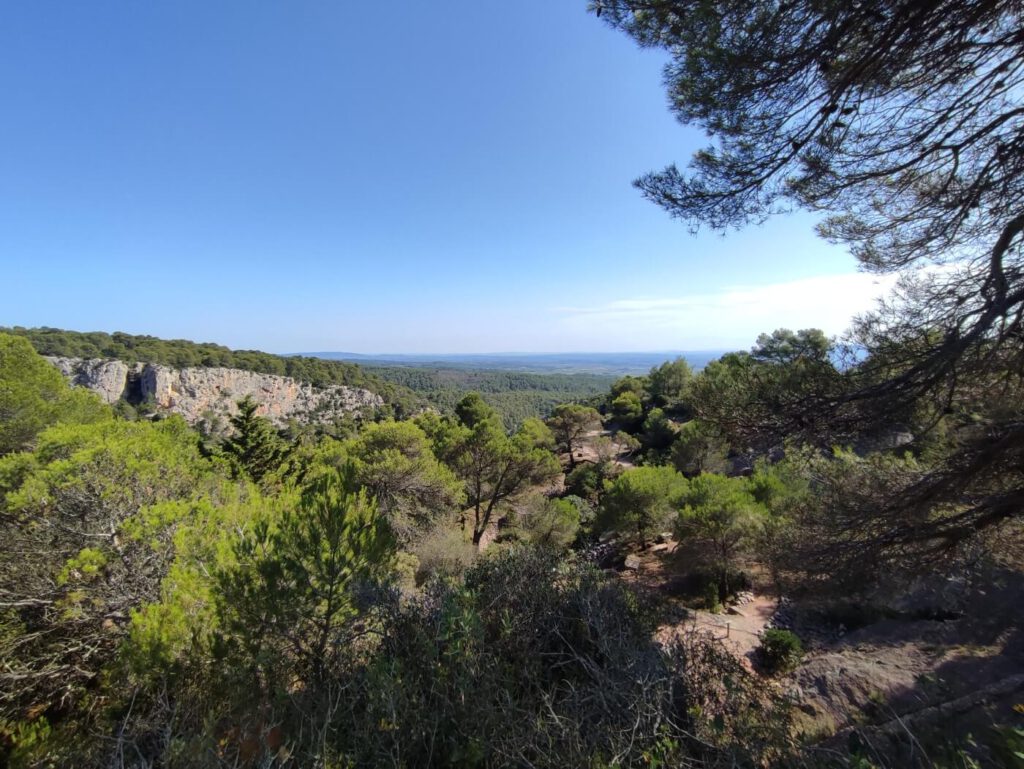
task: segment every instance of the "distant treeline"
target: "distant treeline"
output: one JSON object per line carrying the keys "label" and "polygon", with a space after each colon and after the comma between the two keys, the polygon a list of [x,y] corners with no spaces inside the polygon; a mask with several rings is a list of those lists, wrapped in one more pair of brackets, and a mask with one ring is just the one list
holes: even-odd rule
{"label": "distant treeline", "polygon": [[51,328],[26,328],[16,326],[0,330],[27,338],[36,350],[43,355],[83,358],[117,359],[127,362],[149,362],[178,368],[195,367],[222,367],[291,377],[321,387],[340,385],[364,388],[381,395],[398,417],[411,415],[429,404],[447,414],[467,392],[478,391],[497,411],[510,429],[529,417],[546,416],[557,403],[580,400],[605,392],[613,380],[606,376],[587,374],[533,374],[505,371],[409,367],[365,367],[352,363],[313,357],[283,356],[252,350],[233,350],[221,345],[122,333],[80,332]]}
{"label": "distant treeline", "polygon": [[546,417],[557,404],[593,398],[607,391],[615,377],[592,374],[540,374],[495,370],[475,370],[460,368],[443,368],[368,366],[368,370],[382,379],[407,388],[425,397],[440,411],[450,413],[458,401],[468,392],[480,392],[486,402],[498,411],[507,427],[511,428],[530,417]]}

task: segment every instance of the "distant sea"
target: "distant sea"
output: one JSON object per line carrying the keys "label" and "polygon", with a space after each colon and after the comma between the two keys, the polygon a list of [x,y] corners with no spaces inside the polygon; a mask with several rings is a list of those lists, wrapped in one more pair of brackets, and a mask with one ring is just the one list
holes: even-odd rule
{"label": "distant sea", "polygon": [[511,353],[489,354],[391,354],[371,355],[333,351],[293,353],[297,355],[352,362],[365,366],[395,366],[429,368],[483,369],[539,373],[584,373],[618,375],[647,373],[653,367],[682,356],[695,370],[702,369],[707,363],[721,356],[726,350],[695,351],[580,353]]}

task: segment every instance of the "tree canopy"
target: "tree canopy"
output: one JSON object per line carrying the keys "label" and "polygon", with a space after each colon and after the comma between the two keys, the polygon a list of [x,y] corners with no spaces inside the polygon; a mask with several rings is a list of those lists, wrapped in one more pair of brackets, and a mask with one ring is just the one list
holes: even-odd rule
{"label": "tree canopy", "polygon": [[659,366],[652,368],[648,377],[649,383],[648,387],[653,403],[657,406],[674,410],[684,406],[693,373],[688,363],[681,356],[672,361],[667,361]]}
{"label": "tree canopy", "polygon": [[559,450],[568,454],[570,468],[576,468],[575,453],[583,438],[590,432],[599,428],[601,424],[600,415],[594,408],[578,404],[563,404],[556,407],[547,423],[554,434]]}
{"label": "tree canopy", "polygon": [[657,528],[668,522],[672,512],[680,506],[688,490],[687,479],[671,467],[644,466],[627,470],[614,480],[606,482],[606,488],[601,504],[601,516],[599,521],[604,527],[615,529],[645,545]]}
{"label": "tree canopy", "polygon": [[258,405],[252,398],[247,396],[238,402],[238,413],[232,416],[229,421],[235,431],[225,442],[223,446],[224,453],[233,463],[238,473],[246,475],[257,483],[269,474],[279,469],[288,453],[288,447],[278,436],[269,420],[257,414]]}
{"label": "tree canopy", "polygon": [[356,439],[350,442],[345,453],[351,465],[354,480],[374,498],[381,513],[386,516],[396,534],[406,539],[443,513],[455,509],[465,498],[461,485],[451,470],[438,461],[430,447],[426,434],[415,423],[388,421],[367,425]]}
{"label": "tree canopy", "polygon": [[706,556],[710,560],[719,583],[720,598],[725,598],[729,589],[729,573],[739,552],[756,534],[763,520],[765,511],[751,496],[746,479],[709,474],[703,474],[690,480],[684,499],[684,505],[676,520],[676,530],[682,539],[691,539],[704,543]]}
{"label": "tree canopy", "polygon": [[434,438],[438,453],[448,461],[464,484],[467,502],[472,509],[473,518],[472,535],[473,543],[479,545],[486,531],[493,523],[500,505],[512,501],[532,488],[550,481],[560,472],[558,462],[550,451],[538,445],[535,426],[528,424],[512,435],[506,435],[496,414],[477,394],[469,394],[457,407],[458,421],[446,420],[437,428]]}
{"label": "tree canopy", "polygon": [[1016,250],[1024,224],[1024,141],[1020,89],[1024,82],[1024,10],[1012,0],[973,5],[950,0],[931,3],[870,1],[846,3],[680,0],[593,0],[591,7],[642,45],[667,49],[672,57],[665,71],[671,109],[682,122],[697,125],[712,137],[712,145],[694,155],[689,175],[672,166],[636,182],[645,195],[696,226],[703,224],[719,229],[758,221],[789,204],[832,213],[822,230],[829,238],[849,244],[865,266],[886,270],[924,259],[946,262],[977,256],[993,302],[1008,287],[1003,257]]}
{"label": "tree canopy", "polygon": [[790,363],[800,360],[823,362],[827,360],[833,347],[832,343],[820,329],[802,329],[795,333],[789,329],[780,328],[770,334],[764,333],[759,335],[751,354],[754,359],[765,362]]}
{"label": "tree canopy", "polygon": [[1024,33],[1024,9],[1011,0],[983,4],[892,2],[829,3],[713,2],[709,0],[594,0],[592,9],[645,46],[668,49],[672,59],[665,72],[672,110],[681,121],[699,126],[713,138],[710,146],[694,155],[689,174],[671,166],[636,181],[645,195],[692,225],[723,229],[758,221],[794,205],[829,214],[820,231],[830,240],[848,245],[867,270],[888,271],[927,263],[949,265],[949,270],[933,271],[905,292],[892,313],[882,313],[861,327],[867,348],[917,338],[936,327],[940,335],[907,356],[899,376],[886,378],[885,386],[919,393],[944,384],[949,371],[986,341],[1016,349],[1024,292],[1021,247],[1024,234]]}
{"label": "tree canopy", "polygon": [[0,332],[0,455],[27,447],[43,429],[59,421],[83,423],[101,421],[111,418],[111,412],[95,395],[83,389],[70,387],[58,370],[37,354],[26,340]]}
{"label": "tree canopy", "polygon": [[[768,430],[803,436],[824,446],[854,441],[911,419],[919,436],[961,414],[942,461],[884,504],[900,522],[899,539],[915,557],[944,551],[1024,510],[1024,480],[1018,459],[1024,452],[1024,402],[1019,374],[1024,364],[1024,8],[1014,0],[980,3],[865,0],[853,3],[680,0],[592,0],[591,10],[644,46],[666,49],[671,59],[664,72],[673,113],[711,136],[710,145],[695,154],[686,172],[673,165],[636,180],[644,195],[696,229],[704,225],[723,232],[798,206],[825,215],[819,231],[827,240],[848,246],[865,270],[905,273],[894,297],[855,322],[844,375],[801,380],[813,384],[783,397],[768,414]],[[989,426],[984,432],[965,429],[969,413]],[[739,370],[755,392],[759,369]]]}

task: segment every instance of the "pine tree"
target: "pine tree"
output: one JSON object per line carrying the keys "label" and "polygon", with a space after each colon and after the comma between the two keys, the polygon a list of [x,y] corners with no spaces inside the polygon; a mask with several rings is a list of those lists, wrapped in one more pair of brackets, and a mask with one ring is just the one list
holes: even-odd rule
{"label": "pine tree", "polygon": [[269,420],[256,414],[258,406],[251,397],[247,396],[238,402],[238,413],[229,419],[235,433],[224,443],[223,449],[226,455],[233,461],[237,474],[246,476],[258,483],[268,474],[279,468],[289,452],[287,445],[279,438]]}
{"label": "pine tree", "polygon": [[330,685],[329,675],[336,672],[352,641],[364,631],[358,624],[363,612],[356,593],[386,577],[395,544],[389,526],[364,488],[355,491],[354,468],[350,465],[318,476],[307,484],[296,508],[287,510],[274,527],[266,520],[260,520],[233,546],[237,565],[217,574],[217,597],[224,652],[238,652],[260,676],[262,686],[281,691],[300,680],[310,695],[322,685]]}

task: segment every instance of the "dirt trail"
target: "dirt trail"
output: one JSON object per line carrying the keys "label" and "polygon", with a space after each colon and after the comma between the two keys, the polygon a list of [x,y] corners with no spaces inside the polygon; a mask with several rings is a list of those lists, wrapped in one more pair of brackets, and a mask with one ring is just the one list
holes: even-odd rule
{"label": "dirt trail", "polygon": [[[616,465],[626,469],[635,467],[635,463],[628,453],[628,447],[624,444],[614,441],[614,432],[607,430],[594,430],[587,433],[584,437],[583,445],[576,448],[574,459],[576,464],[590,463],[595,464],[600,462],[601,458],[593,443],[594,438],[604,437],[611,440],[615,453],[611,461]],[[568,454],[563,454],[560,458],[566,466],[569,462]]]}
{"label": "dirt trail", "polygon": [[727,613],[714,614],[703,610],[690,610],[690,617],[678,623],[663,626],[659,631],[660,640],[668,640],[674,634],[686,632],[706,632],[718,639],[746,665],[752,668],[753,656],[760,643],[760,636],[777,608],[777,598],[762,594],[753,594],[749,602],[729,608]]}
{"label": "dirt trail", "polygon": [[[665,643],[677,634],[695,632],[707,633],[719,640],[747,666],[753,668],[753,656],[760,643],[760,636],[777,609],[779,599],[765,589],[756,586],[753,590],[741,593],[739,603],[726,607],[720,614],[686,607],[680,598],[669,598],[670,603],[675,604],[685,619],[666,623],[659,628],[656,638]],[[676,543],[670,542],[665,546],[637,554],[641,565],[634,571],[623,572],[624,579],[662,593],[672,594],[671,583],[679,568],[675,562],[682,554],[676,551]]]}

